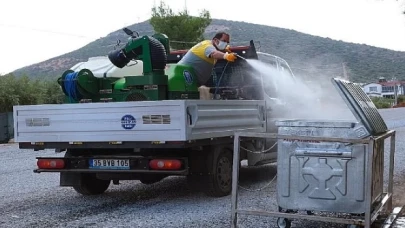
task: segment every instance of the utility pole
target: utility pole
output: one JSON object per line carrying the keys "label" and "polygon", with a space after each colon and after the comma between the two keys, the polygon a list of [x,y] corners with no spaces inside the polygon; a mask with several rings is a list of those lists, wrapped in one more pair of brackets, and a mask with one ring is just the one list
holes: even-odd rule
{"label": "utility pole", "polygon": [[396,81],[394,81],[394,105],[397,105],[398,103],[398,87],[396,86],[398,86]]}
{"label": "utility pole", "polygon": [[349,80],[348,79],[346,68],[345,62],[342,62],[343,71],[343,75],[345,80]]}

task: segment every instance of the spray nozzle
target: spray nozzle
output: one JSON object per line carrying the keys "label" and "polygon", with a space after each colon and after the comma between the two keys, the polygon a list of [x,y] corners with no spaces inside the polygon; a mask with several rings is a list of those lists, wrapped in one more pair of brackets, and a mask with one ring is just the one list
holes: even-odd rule
{"label": "spray nozzle", "polygon": [[247,59],[235,53],[235,55],[239,58],[244,59],[242,60],[246,60]]}

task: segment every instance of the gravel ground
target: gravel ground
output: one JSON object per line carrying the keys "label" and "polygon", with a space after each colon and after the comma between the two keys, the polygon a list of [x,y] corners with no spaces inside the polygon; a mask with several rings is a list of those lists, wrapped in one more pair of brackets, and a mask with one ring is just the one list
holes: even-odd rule
{"label": "gravel ground", "polygon": [[[210,198],[200,192],[190,189],[184,177],[172,177],[151,185],[144,185],[137,181],[125,181],[117,186],[111,186],[106,193],[100,196],[86,197],[77,194],[72,188],[58,187],[59,181],[58,174],[48,173],[36,174],[32,171],[36,166],[35,156],[56,156],[52,150],[34,152],[30,150],[20,150],[16,144],[2,144],[0,148],[0,178],[1,182],[0,195],[0,227],[230,227],[230,196],[221,198]],[[267,185],[276,173],[276,164],[252,168],[241,167],[240,185],[250,189],[257,189],[269,185],[261,191],[248,191],[241,189],[239,193],[239,208],[247,209],[252,208],[270,210],[276,210],[276,200],[275,183]],[[397,131],[395,170],[395,191],[403,193],[405,189],[405,108],[380,111],[389,126]],[[274,218],[250,216],[239,216],[240,227],[277,227]],[[294,220],[291,227],[346,227],[341,225],[321,223],[303,220]],[[395,205],[405,205],[404,197],[399,194],[395,194]]]}

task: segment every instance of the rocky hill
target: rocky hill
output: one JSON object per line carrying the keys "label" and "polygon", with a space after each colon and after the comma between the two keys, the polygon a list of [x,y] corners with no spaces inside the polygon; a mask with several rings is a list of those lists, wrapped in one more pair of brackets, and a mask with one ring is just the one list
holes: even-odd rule
{"label": "rocky hill", "polygon": [[[210,38],[217,30],[224,30],[231,33],[231,42],[235,45],[248,45],[250,40],[254,40],[258,49],[262,52],[270,53],[281,57],[287,60],[295,74],[307,76],[318,75],[324,75],[330,77],[347,75],[350,80],[361,82],[368,82],[377,80],[379,77],[405,79],[405,52],[399,52],[386,49],[334,40],[310,35],[287,29],[241,22],[214,19],[211,24],[206,30],[205,37]],[[12,73],[18,76],[25,75],[30,77],[53,78],[59,77],[64,71],[80,61],[84,61],[93,56],[105,55],[112,50],[119,39],[125,42],[127,35],[121,30],[117,30],[79,49],[51,59],[19,69]],[[148,21],[129,26],[130,29],[138,31],[142,35],[150,35],[154,33],[153,28]]]}

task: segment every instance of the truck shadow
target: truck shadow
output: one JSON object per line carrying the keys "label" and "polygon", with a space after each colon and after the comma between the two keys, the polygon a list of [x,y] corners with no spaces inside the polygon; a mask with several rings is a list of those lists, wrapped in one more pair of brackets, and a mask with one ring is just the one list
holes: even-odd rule
{"label": "truck shadow", "polygon": [[242,184],[251,184],[265,182],[271,181],[273,178],[277,173],[277,167],[276,163],[272,163],[274,164],[270,164],[258,166],[248,167],[250,166],[241,166],[239,174],[239,182]]}
{"label": "truck shadow", "polygon": [[[204,196],[202,189],[196,189],[193,185],[188,182],[186,177],[168,177],[158,182],[147,185],[143,184],[138,181],[123,181],[122,184],[115,186],[111,185],[109,190],[101,196],[93,196],[96,197],[100,197],[125,198],[125,201],[135,202],[142,200],[149,200],[157,197],[170,199],[188,196],[199,196],[203,198],[213,198],[208,196]],[[270,164],[254,167],[241,166],[239,174],[239,183],[247,186],[251,185],[267,183],[273,179],[277,172],[277,168],[276,164]]]}
{"label": "truck shadow", "polygon": [[[71,188],[59,188],[58,193],[53,196],[59,198],[56,200],[48,200],[44,202],[25,205],[26,212],[39,210],[52,217],[53,221],[57,220],[62,225],[84,220],[88,217],[113,213],[123,213],[129,209],[132,213],[136,212],[141,213],[152,210],[162,210],[167,207],[178,204],[178,208],[190,207],[190,211],[197,213],[201,208],[208,207],[221,207],[227,218],[230,208],[230,195],[224,197],[218,198],[206,196],[203,191],[195,190],[188,183],[185,177],[168,177],[159,182],[148,185],[143,184],[138,181],[122,181],[120,185],[112,185],[104,194],[91,196],[84,196],[77,193]],[[263,185],[272,179],[276,172],[276,165],[266,165],[258,167],[241,167],[239,180],[241,185],[249,187],[253,184]],[[40,226],[47,225],[47,215],[42,218],[37,218],[32,220],[29,225],[34,226]],[[55,213],[53,211],[56,206],[59,212]],[[109,218],[102,216],[106,222]],[[60,199],[60,195],[66,196]]]}

